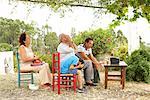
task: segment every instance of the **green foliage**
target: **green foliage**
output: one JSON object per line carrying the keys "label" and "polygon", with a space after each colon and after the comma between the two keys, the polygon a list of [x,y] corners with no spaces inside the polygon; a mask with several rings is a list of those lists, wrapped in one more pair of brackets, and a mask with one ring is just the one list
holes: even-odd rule
{"label": "green foliage", "polygon": [[[136,21],[136,19],[139,19],[137,18],[143,17],[147,19],[149,23],[150,21],[150,1],[148,0],[115,0],[115,1],[110,3],[110,0],[103,0],[108,3],[105,3],[105,5],[108,12],[109,10],[109,12],[114,14],[117,15],[114,25],[116,24],[116,21],[128,20],[131,21]],[[127,15],[129,7],[132,7],[133,9],[133,16],[132,18],[128,18],[128,13]]]}
{"label": "green foliage", "polygon": [[12,46],[10,44],[4,43],[0,43],[0,52],[5,51],[11,51],[12,50]]}
{"label": "green foliage", "polygon": [[52,32],[48,33],[45,37],[45,46],[47,46],[47,48],[52,54],[52,52],[56,52],[58,50],[56,50],[59,43],[59,40],[56,34],[57,33]]}
{"label": "green foliage", "polygon": [[85,39],[89,37],[92,38],[93,38],[94,42],[93,51],[93,55],[97,56],[97,55],[109,52],[111,52],[112,48],[113,50],[114,44],[113,40],[114,36],[114,32],[112,30],[108,30],[98,29],[94,31],[85,32],[81,33],[78,35],[73,39],[76,44],[79,45],[80,43],[84,43]]}
{"label": "green foliage", "polygon": [[14,71],[17,72],[18,69],[17,58],[15,54],[13,56],[14,67]]}
{"label": "green foliage", "polygon": [[[62,7],[63,9],[64,5],[66,7],[74,6],[72,7],[84,7],[97,8],[101,8],[105,9],[105,13],[112,13],[116,15],[117,15],[116,19],[114,23],[114,25],[119,24],[118,21],[126,20],[133,21],[134,21],[140,17],[144,17],[145,18],[150,22],[150,0],[97,0],[97,4],[95,4],[99,6],[94,6],[93,0],[31,0],[33,1],[32,2],[39,3],[42,5],[46,4],[47,5],[49,6],[56,11],[57,10]],[[134,14],[132,18],[128,18],[128,13],[127,15],[129,7],[131,7],[135,10],[133,10],[133,14]],[[32,1],[27,0],[19,0],[22,1],[31,2]]]}
{"label": "green foliage", "polygon": [[128,47],[127,38],[123,35],[122,31],[119,30],[117,33],[117,37],[116,35],[114,42],[115,40],[116,46],[114,47],[117,47],[112,50],[115,50],[111,52],[115,55],[113,56],[115,56],[119,57],[121,61],[122,60],[125,61],[128,55]]}
{"label": "green foliage", "polygon": [[10,44],[14,47],[16,47],[18,44],[18,38],[22,31],[23,30],[27,30],[25,31],[31,35],[33,35],[35,33],[34,29],[31,25],[27,24],[26,25],[23,21],[17,20],[8,19],[0,17],[0,43],[6,43]]}
{"label": "green foliage", "polygon": [[52,55],[45,54],[45,56],[44,54],[41,58],[43,62],[44,61],[49,64],[50,70],[52,70]]}
{"label": "green foliage", "polygon": [[118,48],[115,50],[114,55],[115,56],[121,58],[119,59],[125,61],[128,55],[128,45],[126,44],[127,45],[122,45]]}
{"label": "green foliage", "polygon": [[128,57],[127,62],[128,66],[127,68],[126,77],[128,81],[135,81],[140,82],[140,81],[148,83],[149,81],[150,83],[150,54],[146,49],[142,48],[139,48],[141,49],[135,51],[131,54],[132,55]]}

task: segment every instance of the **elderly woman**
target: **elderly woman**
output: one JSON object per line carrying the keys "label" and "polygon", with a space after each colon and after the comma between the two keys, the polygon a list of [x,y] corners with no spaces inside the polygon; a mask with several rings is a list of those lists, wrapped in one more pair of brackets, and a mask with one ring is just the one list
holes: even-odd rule
{"label": "elderly woman", "polygon": [[38,59],[40,59],[36,56],[35,56],[30,46],[30,36],[24,32],[24,33],[21,34],[19,38],[19,40],[20,46],[18,51],[20,56],[20,65],[21,63],[20,71],[25,72],[33,71],[35,72],[39,72],[40,82],[41,87],[47,89],[51,88],[49,87],[51,82],[50,79],[51,79],[50,76],[50,71],[48,63],[42,63],[41,65],[33,66],[32,67],[33,61],[34,61]]}
{"label": "elderly woman", "polygon": [[61,61],[65,60],[67,58],[72,55],[75,55],[76,49],[76,45],[72,42],[70,37],[68,35],[64,34],[60,34],[59,37],[60,43],[57,49],[57,51],[61,53],[60,57]]}
{"label": "elderly woman", "polygon": [[75,49],[76,51],[75,47],[76,48],[74,43],[72,42],[70,37],[69,36],[64,34],[60,34],[59,39],[60,39],[60,43],[57,49],[58,52],[60,52],[61,72],[63,74],[77,74],[78,84],[79,82],[78,86],[79,85],[78,91],[79,93],[83,93],[84,92],[83,87],[83,79],[81,74],[81,70],[78,70],[78,68],[82,68],[83,66],[84,65],[80,62],[78,57],[76,56],[75,55]]}

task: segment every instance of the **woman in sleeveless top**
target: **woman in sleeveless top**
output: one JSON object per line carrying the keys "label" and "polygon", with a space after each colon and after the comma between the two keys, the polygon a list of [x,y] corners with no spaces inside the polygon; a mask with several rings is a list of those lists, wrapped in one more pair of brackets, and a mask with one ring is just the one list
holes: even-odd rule
{"label": "woman in sleeveless top", "polygon": [[30,65],[32,64],[34,60],[39,59],[37,56],[35,56],[30,46],[30,36],[24,32],[24,33],[21,34],[19,38],[20,47],[19,48],[19,52],[18,50],[20,57],[20,65],[21,63],[20,71],[25,72],[33,71],[34,72],[39,72],[40,85],[44,88],[47,89],[51,88],[49,87],[52,81],[51,80],[51,75],[49,67],[49,64],[48,63],[44,63],[44,64],[38,66],[34,66],[34,67]]}

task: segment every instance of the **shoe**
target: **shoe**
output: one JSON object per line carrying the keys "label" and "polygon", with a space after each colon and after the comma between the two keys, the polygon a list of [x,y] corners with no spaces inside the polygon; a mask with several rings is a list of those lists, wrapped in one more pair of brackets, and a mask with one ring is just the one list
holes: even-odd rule
{"label": "shoe", "polygon": [[97,86],[97,84],[93,83],[89,83],[87,81],[85,85],[88,86]]}
{"label": "shoe", "polygon": [[83,89],[86,90],[87,90],[86,86],[83,86]]}
{"label": "shoe", "polygon": [[84,93],[84,89],[82,88],[83,89],[78,89],[77,92],[80,93]]}
{"label": "shoe", "polygon": [[87,88],[87,87],[83,86],[83,89],[86,94],[88,89]]}

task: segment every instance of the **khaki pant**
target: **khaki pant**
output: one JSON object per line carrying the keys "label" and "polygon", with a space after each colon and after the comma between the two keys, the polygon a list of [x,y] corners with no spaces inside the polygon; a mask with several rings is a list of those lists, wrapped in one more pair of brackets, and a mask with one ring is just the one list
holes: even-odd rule
{"label": "khaki pant", "polygon": [[92,61],[88,60],[84,60],[84,68],[83,66],[84,72],[84,76],[85,82],[88,82],[94,79],[94,73],[93,68]]}
{"label": "khaki pant", "polygon": [[51,82],[52,78],[49,67],[48,63],[46,63],[40,66],[31,66],[31,64],[25,65],[27,66],[24,65],[20,67],[20,70],[23,71],[28,71],[26,72],[30,71],[39,72],[39,74],[40,84],[43,85],[47,83],[51,84],[52,82],[52,80]]}

